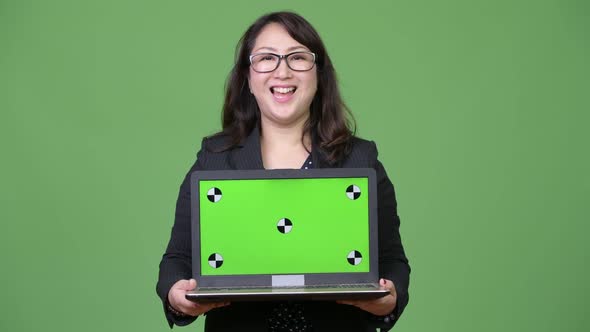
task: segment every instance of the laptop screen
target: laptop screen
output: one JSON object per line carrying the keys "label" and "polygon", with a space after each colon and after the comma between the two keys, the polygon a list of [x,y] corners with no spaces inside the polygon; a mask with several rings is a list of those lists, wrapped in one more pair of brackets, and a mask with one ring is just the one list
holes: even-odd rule
{"label": "laptop screen", "polygon": [[376,207],[374,173],[373,169],[316,169],[302,170],[196,171],[191,176],[193,259],[193,274],[208,285],[231,284],[237,280],[249,284],[264,284],[272,275],[306,275],[306,281],[323,282],[330,280],[330,275],[350,275],[350,280],[354,281],[376,275]]}
{"label": "laptop screen", "polygon": [[368,179],[352,178],[245,179],[223,180],[201,180],[199,186],[201,262],[201,275],[297,274],[320,273],[369,272],[369,228]]}

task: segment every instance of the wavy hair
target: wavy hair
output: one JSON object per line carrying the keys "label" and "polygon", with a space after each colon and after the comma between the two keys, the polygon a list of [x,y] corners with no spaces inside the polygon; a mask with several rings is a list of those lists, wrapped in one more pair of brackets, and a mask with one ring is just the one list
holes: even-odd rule
{"label": "wavy hair", "polygon": [[230,139],[228,145],[223,150],[231,149],[236,146],[258,126],[260,129],[260,111],[254,96],[250,92],[248,84],[249,66],[249,56],[262,29],[270,23],[277,23],[284,27],[291,37],[315,53],[318,79],[318,87],[310,107],[310,115],[304,126],[302,140],[307,133],[312,140],[313,146],[320,149],[328,164],[332,165],[343,159],[351,150],[352,139],[356,129],[356,123],[350,111],[343,101],[340,94],[335,70],[319,35],[310,23],[298,14],[291,12],[273,12],[258,18],[246,31],[237,44],[235,56],[235,63],[229,75],[225,85],[225,97],[222,116],[222,132],[217,135],[227,135]]}

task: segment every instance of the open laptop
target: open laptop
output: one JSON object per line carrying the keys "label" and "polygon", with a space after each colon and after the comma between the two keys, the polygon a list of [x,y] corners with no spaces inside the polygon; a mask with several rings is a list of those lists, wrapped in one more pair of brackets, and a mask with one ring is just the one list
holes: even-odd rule
{"label": "open laptop", "polygon": [[193,277],[197,280],[198,288],[186,295],[187,299],[198,302],[224,301],[368,299],[381,297],[390,293],[378,286],[377,205],[375,170],[366,168],[300,170],[291,169],[271,170],[196,171],[191,176],[192,259]]}

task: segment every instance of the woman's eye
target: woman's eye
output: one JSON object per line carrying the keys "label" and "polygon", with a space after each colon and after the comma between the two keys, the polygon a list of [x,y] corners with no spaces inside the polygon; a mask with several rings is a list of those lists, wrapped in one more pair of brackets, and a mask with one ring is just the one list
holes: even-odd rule
{"label": "woman's eye", "polygon": [[311,60],[308,54],[304,54],[302,53],[300,54],[293,54],[290,58],[289,60],[294,61],[309,61]]}

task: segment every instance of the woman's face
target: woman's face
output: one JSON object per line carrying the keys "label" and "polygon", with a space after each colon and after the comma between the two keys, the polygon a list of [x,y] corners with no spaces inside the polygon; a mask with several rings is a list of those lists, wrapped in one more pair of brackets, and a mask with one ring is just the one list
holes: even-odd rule
{"label": "woman's face", "polygon": [[[265,73],[258,73],[250,67],[249,72],[249,86],[252,93],[255,97],[261,113],[262,125],[269,124],[282,127],[295,125],[304,122],[309,116],[310,106],[317,89],[317,70],[315,65],[310,71],[294,71],[289,68],[283,57],[278,68],[271,72]],[[268,52],[283,55],[298,51],[310,51],[307,47],[294,40],[281,25],[272,22],[262,29],[256,40],[251,54]]]}

